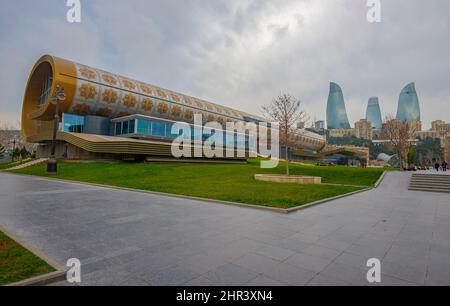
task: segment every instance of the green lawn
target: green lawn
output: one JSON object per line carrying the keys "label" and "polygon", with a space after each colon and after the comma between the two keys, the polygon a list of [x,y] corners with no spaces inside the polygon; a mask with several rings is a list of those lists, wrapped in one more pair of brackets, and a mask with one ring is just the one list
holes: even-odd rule
{"label": "green lawn", "polygon": [[12,163],[0,163],[0,170],[6,169],[10,167],[12,167]]}
{"label": "green lawn", "polygon": [[4,285],[9,284],[55,271],[55,269],[23,247],[18,244],[0,231],[0,285]]}
{"label": "green lawn", "polygon": [[[137,163],[118,163],[114,164],[102,163],[74,163],[62,162],[58,164],[58,174],[52,177],[71,180],[161,192],[258,205],[282,208],[290,208],[303,205],[318,200],[356,191],[368,186],[373,186],[385,169],[368,169],[341,167],[328,167],[306,166],[291,164],[290,168],[293,175],[304,175],[319,176],[323,178],[323,183],[340,184],[340,186],[332,185],[307,185],[283,184],[255,181],[252,175],[260,173],[284,173],[284,167],[282,163],[276,169],[261,169],[259,160],[253,160],[245,164],[193,164],[171,163],[153,163],[149,164]],[[47,176],[45,166],[43,164],[15,171],[17,173]]]}
{"label": "green lawn", "polygon": [[[2,170],[14,167],[19,165],[23,163],[25,163],[23,162],[17,161],[15,162],[10,162],[4,163],[0,163],[0,170]],[[26,162],[29,161],[28,159],[27,161],[24,162]]]}

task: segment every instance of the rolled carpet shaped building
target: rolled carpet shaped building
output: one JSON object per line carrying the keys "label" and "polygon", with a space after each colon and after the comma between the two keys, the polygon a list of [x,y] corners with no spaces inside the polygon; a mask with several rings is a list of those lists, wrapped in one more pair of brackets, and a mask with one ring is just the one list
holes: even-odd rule
{"label": "rolled carpet shaped building", "polygon": [[[53,56],[46,55],[38,60],[31,72],[25,92],[22,111],[22,136],[28,142],[40,144],[38,151],[40,155],[45,156],[51,139],[55,107],[52,101],[58,86],[64,88],[66,99],[60,102],[59,113],[61,119],[57,136],[58,142],[58,155],[69,158],[109,158],[115,155],[170,156],[170,144],[176,135],[172,135],[170,131],[173,123],[182,121],[192,124],[195,114],[202,114],[205,122],[217,121],[224,126],[226,122],[263,122],[263,118],[230,108],[131,79]],[[325,146],[325,141],[322,136],[299,130],[295,138],[299,146],[317,150]]]}

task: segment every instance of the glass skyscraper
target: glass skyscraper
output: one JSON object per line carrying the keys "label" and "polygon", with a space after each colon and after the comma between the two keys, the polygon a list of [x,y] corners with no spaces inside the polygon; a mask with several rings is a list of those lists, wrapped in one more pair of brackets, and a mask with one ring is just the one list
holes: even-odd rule
{"label": "glass skyscraper", "polygon": [[419,101],[415,87],[415,83],[410,83],[402,90],[399,99],[397,114],[396,118],[403,121],[408,121],[415,120],[420,121],[421,118],[420,113],[420,108]]}
{"label": "glass skyscraper", "polygon": [[378,97],[373,97],[369,99],[366,114],[366,119],[371,122],[373,128],[380,129],[382,128],[382,117],[380,108],[379,104],[379,100]]}
{"label": "glass skyscraper", "polygon": [[351,129],[347,114],[343,95],[341,87],[335,83],[330,83],[330,90],[327,105],[327,125],[328,129]]}

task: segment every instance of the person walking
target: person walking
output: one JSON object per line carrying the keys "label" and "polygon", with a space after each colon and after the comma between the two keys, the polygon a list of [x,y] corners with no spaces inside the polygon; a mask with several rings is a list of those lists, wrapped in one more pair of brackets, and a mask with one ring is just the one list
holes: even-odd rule
{"label": "person walking", "polygon": [[437,161],[435,164],[435,168],[438,173],[439,171],[440,165]]}
{"label": "person walking", "polygon": [[447,166],[449,165],[445,162],[447,161],[443,161],[442,166],[442,171],[445,172],[447,171]]}

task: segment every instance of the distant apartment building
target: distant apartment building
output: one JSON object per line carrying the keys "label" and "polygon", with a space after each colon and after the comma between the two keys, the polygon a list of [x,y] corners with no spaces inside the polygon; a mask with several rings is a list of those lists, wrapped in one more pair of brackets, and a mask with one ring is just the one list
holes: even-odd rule
{"label": "distant apartment building", "polygon": [[355,136],[358,138],[360,138],[368,140],[372,140],[373,136],[373,132],[372,125],[370,121],[366,119],[361,119],[361,120],[355,123]]}
{"label": "distant apartment building", "polygon": [[305,129],[306,123],[304,122],[298,122],[297,124],[297,128],[300,129]]}
{"label": "distant apartment building", "polygon": [[411,129],[413,129],[413,131],[417,132],[421,132],[422,130],[422,124],[420,120],[409,120],[408,122],[410,125]]}
{"label": "distant apartment building", "polygon": [[353,129],[331,129],[333,130],[329,130],[329,136],[332,137],[339,138],[350,137],[354,137],[355,135],[355,130]]}
{"label": "distant apartment building", "polygon": [[323,120],[318,120],[320,121],[316,121],[314,127],[315,125],[315,129],[318,130],[324,130],[325,128],[325,121]]}
{"label": "distant apartment building", "polygon": [[444,140],[444,160],[448,163],[450,160],[450,134],[447,134],[447,135]]}
{"label": "distant apartment building", "polygon": [[424,139],[428,137],[436,139],[440,139],[441,145],[443,148],[446,144],[446,139],[450,134],[450,123],[446,123],[445,121],[440,120],[436,120],[432,122],[432,126],[431,130],[425,131],[420,131],[416,132],[416,137],[422,139]]}
{"label": "distant apartment building", "polygon": [[450,133],[450,123],[446,123],[446,122],[441,120],[437,120],[432,122],[432,131],[436,131],[442,134],[445,134]]}

